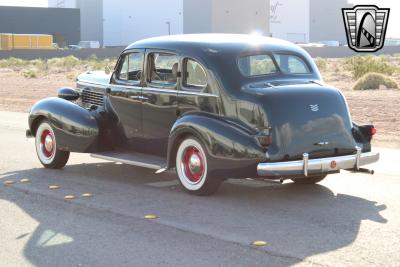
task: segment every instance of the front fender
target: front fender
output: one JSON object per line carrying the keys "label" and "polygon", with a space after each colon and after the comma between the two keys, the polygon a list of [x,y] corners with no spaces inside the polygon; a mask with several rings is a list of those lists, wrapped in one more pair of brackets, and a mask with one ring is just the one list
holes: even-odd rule
{"label": "front fender", "polygon": [[203,143],[210,157],[208,165],[210,173],[228,178],[256,177],[256,164],[266,159],[265,151],[258,143],[253,134],[243,128],[220,117],[209,114],[196,113],[192,113],[179,118],[172,127],[169,139],[168,152],[168,168],[175,167],[175,157],[177,149],[181,141],[189,135],[196,137]]}
{"label": "front fender", "polygon": [[47,119],[53,127],[57,143],[58,149],[66,151],[77,152],[93,152],[97,150],[98,143],[99,129],[96,118],[91,113],[91,112],[69,101],[62,99],[53,97],[44,99],[36,103],[32,108],[29,115],[29,128],[33,135],[36,135],[36,130],[40,121],[43,119]]}

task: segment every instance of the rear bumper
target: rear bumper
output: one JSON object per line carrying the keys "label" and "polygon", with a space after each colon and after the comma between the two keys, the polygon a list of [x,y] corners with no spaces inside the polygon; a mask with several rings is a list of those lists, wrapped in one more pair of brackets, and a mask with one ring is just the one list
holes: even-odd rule
{"label": "rear bumper", "polygon": [[319,174],[323,173],[336,172],[342,169],[349,170],[358,170],[361,166],[373,163],[379,160],[379,153],[373,152],[361,153],[361,149],[357,147],[357,153],[353,155],[313,159],[309,159],[307,153],[303,153],[303,160],[282,162],[264,163],[259,163],[257,166],[257,172],[259,176],[271,176],[278,177],[294,175],[302,175],[306,176],[314,174]]}

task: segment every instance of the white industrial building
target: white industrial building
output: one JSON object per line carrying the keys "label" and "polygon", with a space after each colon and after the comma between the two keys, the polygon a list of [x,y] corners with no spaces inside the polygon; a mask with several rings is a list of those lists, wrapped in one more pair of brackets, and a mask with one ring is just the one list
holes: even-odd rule
{"label": "white industrial building", "polygon": [[137,40],[149,37],[172,34],[215,32],[238,33],[245,33],[258,32],[264,34],[269,34],[269,0],[183,0],[84,0],[49,0],[49,7],[77,8],[81,9],[81,39],[86,41],[91,40],[99,41],[105,46],[124,46]]}
{"label": "white industrial building", "polygon": [[124,46],[137,40],[148,37],[171,34],[214,32],[245,33],[257,32],[267,35],[299,43],[327,41],[338,41],[346,44],[346,38],[340,9],[353,6],[348,3],[356,0],[337,0],[333,1],[317,0],[182,0],[49,0],[49,7],[81,8],[81,40],[93,40],[99,41],[105,46]]}
{"label": "white industrial building", "polygon": [[298,43],[302,43],[326,41],[338,41],[342,43],[346,43],[346,36],[344,30],[342,15],[342,8],[352,7],[347,0],[337,0],[333,1],[319,0],[270,0],[270,26],[271,36]]}

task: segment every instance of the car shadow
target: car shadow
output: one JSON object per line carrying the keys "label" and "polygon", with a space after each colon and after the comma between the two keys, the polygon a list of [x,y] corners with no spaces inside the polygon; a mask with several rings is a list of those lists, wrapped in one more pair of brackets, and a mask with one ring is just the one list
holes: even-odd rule
{"label": "car shadow", "polygon": [[[0,181],[11,180],[17,181],[21,178],[28,177],[35,184],[46,178],[66,183],[71,182],[78,183],[84,180],[86,184],[113,183],[122,188],[140,186],[142,190],[149,190],[156,193],[161,212],[178,212],[179,208],[186,215],[179,218],[179,225],[198,223],[199,227],[196,232],[210,233],[213,237],[245,243],[245,236],[250,241],[260,237],[272,244],[265,249],[288,259],[287,265],[292,265],[308,257],[335,250],[348,246],[356,240],[362,220],[368,220],[381,224],[388,222],[379,213],[387,208],[370,200],[340,193],[336,194],[323,185],[301,186],[292,183],[278,184],[271,184],[254,181],[226,181],[215,195],[208,197],[198,197],[187,194],[181,189],[172,183],[164,187],[149,187],[148,183],[168,182],[175,180],[175,175],[168,173],[156,176],[152,170],[111,163],[84,164],[70,165],[62,170],[31,169],[2,174]],[[24,249],[25,256],[32,264],[40,266],[55,266],[50,260],[56,257],[70,257],[75,258],[92,256],[101,258],[102,251],[109,246],[109,240],[112,230],[109,226],[98,226],[105,232],[100,235],[85,232],[92,222],[85,215],[98,216],[85,205],[67,208],[69,213],[85,214],[80,222],[66,220],[57,209],[57,205],[66,203],[60,199],[51,204],[54,209],[40,210],[40,201],[46,198],[42,195],[37,196],[37,205],[26,199],[27,190],[11,190],[0,187],[0,198],[16,205],[24,212],[37,221],[38,225],[33,233],[21,233],[16,239],[29,239]],[[83,252],[80,244],[87,242],[92,237],[96,243],[93,250],[89,247]],[[126,194],[127,201],[131,201],[132,210],[142,203],[136,198],[131,198]],[[115,250],[127,251],[126,245],[115,241],[112,245]],[[114,222],[119,224],[128,219],[121,217]],[[202,208],[195,210],[187,206],[197,205]],[[57,220],[57,216],[63,217],[62,221]],[[57,243],[57,239],[65,241]],[[121,256],[121,261],[127,259]],[[235,233],[228,234],[234,229]]]}

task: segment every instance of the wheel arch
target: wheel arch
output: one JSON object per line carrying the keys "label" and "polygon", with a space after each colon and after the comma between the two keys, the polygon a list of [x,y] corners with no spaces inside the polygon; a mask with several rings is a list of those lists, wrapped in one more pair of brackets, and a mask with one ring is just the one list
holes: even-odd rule
{"label": "wheel arch", "polygon": [[[209,166],[212,171],[220,171],[224,175],[233,175],[239,177],[246,174],[252,176],[256,171],[255,165],[265,159],[265,153],[256,140],[253,135],[239,127],[217,116],[210,114],[192,113],[178,119],[173,126],[170,133],[169,140],[167,158],[167,169],[175,167],[175,157],[180,143],[189,136],[192,136],[199,140],[204,146],[211,158]],[[230,166],[231,168],[223,167]]]}
{"label": "wheel arch", "polygon": [[41,122],[47,119],[46,116],[42,115],[40,115],[36,117],[32,120],[30,127],[31,132],[34,137],[36,136],[36,133],[39,126]]}

